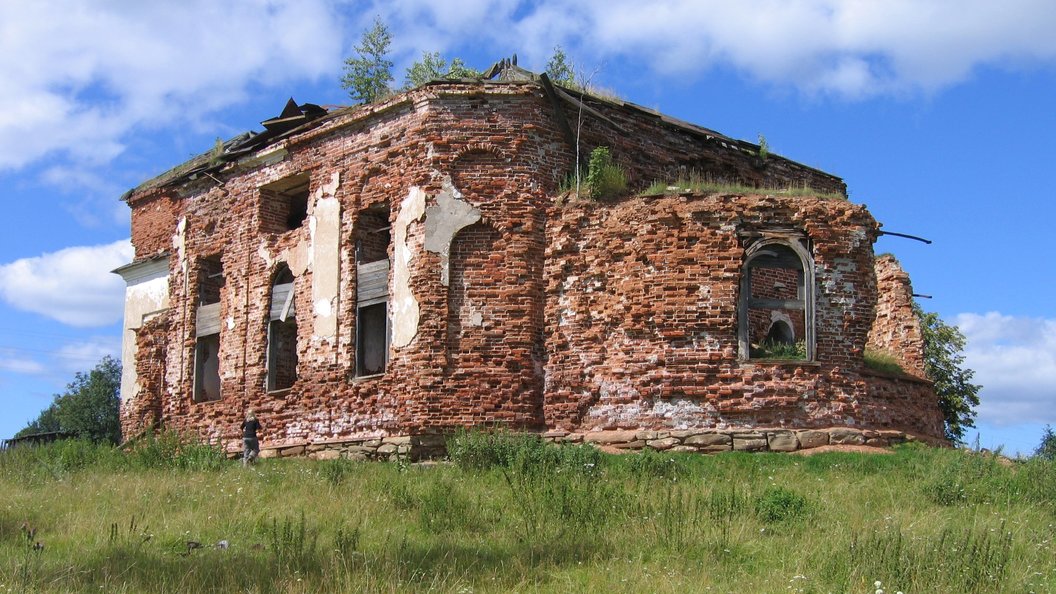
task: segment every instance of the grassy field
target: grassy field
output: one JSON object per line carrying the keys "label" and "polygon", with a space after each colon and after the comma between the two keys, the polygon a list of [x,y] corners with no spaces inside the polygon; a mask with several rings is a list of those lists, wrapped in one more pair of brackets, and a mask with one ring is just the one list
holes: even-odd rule
{"label": "grassy field", "polygon": [[831,453],[808,456],[728,453],[711,457],[654,453],[608,456],[587,447],[554,448],[523,438],[470,434],[451,444],[453,463],[417,465],[347,461],[267,460],[245,469],[210,450],[163,439],[130,454],[77,442],[0,453],[0,592],[504,592],[831,592],[835,593],[1056,592],[1056,466],[1040,459],[1007,466],[994,457],[967,451],[901,447],[892,455]]}

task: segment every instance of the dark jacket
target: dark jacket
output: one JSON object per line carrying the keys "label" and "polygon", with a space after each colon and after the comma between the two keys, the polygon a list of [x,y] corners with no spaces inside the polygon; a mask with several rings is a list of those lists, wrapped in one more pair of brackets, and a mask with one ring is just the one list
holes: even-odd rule
{"label": "dark jacket", "polygon": [[257,431],[261,429],[260,422],[254,419],[244,421],[241,425],[242,432],[245,439],[257,439]]}

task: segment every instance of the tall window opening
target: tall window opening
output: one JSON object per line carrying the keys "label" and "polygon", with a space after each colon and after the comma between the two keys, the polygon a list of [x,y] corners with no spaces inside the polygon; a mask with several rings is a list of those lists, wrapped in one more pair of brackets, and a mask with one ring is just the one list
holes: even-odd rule
{"label": "tall window opening", "polygon": [[814,275],[812,258],[800,242],[793,240],[762,239],[751,245],[746,251],[741,280],[741,294],[739,308],[738,340],[740,359],[814,360],[814,326],[813,295]]}
{"label": "tall window opening", "polygon": [[365,209],[359,213],[356,240],[357,285],[356,328],[356,376],[367,376],[383,373],[387,367],[390,334],[388,310],[389,294],[388,290],[390,231],[388,207]]}
{"label": "tall window opening", "polygon": [[307,217],[310,179],[309,174],[297,174],[260,187],[261,202],[260,215],[262,232],[270,233],[281,233],[302,227]]}
{"label": "tall window opening", "polygon": [[198,306],[196,312],[196,344],[195,342],[193,400],[197,402],[215,401],[220,399],[220,319],[221,293],[224,285],[223,266],[219,255],[201,259],[198,269]]}
{"label": "tall window opening", "polygon": [[276,272],[272,286],[268,328],[267,367],[266,389],[270,392],[291,389],[297,378],[297,327],[295,305],[294,276],[286,265],[282,264]]}

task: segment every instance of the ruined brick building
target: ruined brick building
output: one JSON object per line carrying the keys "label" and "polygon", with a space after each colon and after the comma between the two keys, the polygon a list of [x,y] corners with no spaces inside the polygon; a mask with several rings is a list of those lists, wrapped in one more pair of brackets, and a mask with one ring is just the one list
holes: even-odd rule
{"label": "ruined brick building", "polygon": [[[124,196],[132,212],[133,262],[117,270],[127,281],[122,393],[125,436],[157,425],[188,431],[237,449],[242,414],[252,407],[264,423],[263,446],[269,454],[380,455],[427,450],[454,427],[485,426],[544,432],[551,439],[682,450],[793,449],[831,443],[885,443],[906,438],[941,439],[942,419],[932,387],[923,377],[919,326],[911,313],[909,280],[892,258],[875,259],[872,247],[881,229],[865,207],[848,202],[841,179],[775,155],[759,155],[759,147],[624,102],[571,92],[504,62],[493,80],[436,81],[376,104],[333,110],[292,102],[259,133],[246,133],[141,185]],[[808,187],[837,197],[805,196],[764,189],[750,193],[681,191],[596,202],[558,191],[580,154],[607,145],[634,189],[690,173],[759,188]],[[898,356],[907,375],[873,371],[863,362],[866,345]],[[765,351],[773,344],[787,348],[777,359]]]}

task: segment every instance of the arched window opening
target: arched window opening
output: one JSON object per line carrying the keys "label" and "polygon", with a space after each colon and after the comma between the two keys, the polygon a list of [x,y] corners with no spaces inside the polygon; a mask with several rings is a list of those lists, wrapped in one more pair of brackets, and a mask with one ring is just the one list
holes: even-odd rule
{"label": "arched window opening", "polygon": [[807,250],[797,241],[766,239],[755,242],[746,250],[744,267],[742,271],[738,331],[740,359],[810,360],[814,359],[813,262]]}
{"label": "arched window opening", "polygon": [[267,368],[266,390],[271,392],[289,389],[293,386],[297,378],[297,328],[295,302],[295,289],[294,276],[286,265],[282,264],[276,272],[272,285],[268,329]]}

